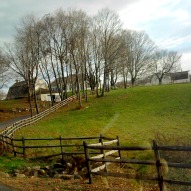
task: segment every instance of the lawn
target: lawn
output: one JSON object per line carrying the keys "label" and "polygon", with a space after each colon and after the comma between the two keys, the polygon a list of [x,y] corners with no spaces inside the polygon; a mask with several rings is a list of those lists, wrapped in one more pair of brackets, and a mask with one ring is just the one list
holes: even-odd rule
{"label": "lawn", "polygon": [[[25,115],[29,115],[30,113],[30,108],[29,103],[26,97],[21,99],[7,100],[0,100],[0,123],[6,121]],[[50,106],[51,105],[47,102],[38,101],[39,109],[41,111],[42,111]],[[33,104],[33,109],[34,107],[34,102],[32,102]]]}
{"label": "lawn", "polygon": [[[77,100],[62,108],[33,125],[18,130],[14,135],[15,138],[20,138],[23,136],[26,138],[37,138],[66,137],[97,136],[101,134],[112,137],[119,136],[120,142],[124,145],[150,145],[152,139],[157,139],[158,144],[171,145],[190,144],[191,130],[190,132],[191,122],[191,84],[174,84],[172,85],[167,85],[143,87],[136,87],[124,89],[113,90],[107,93],[104,97],[98,98],[94,95],[89,96],[87,103],[83,101],[83,109],[79,110],[78,104]],[[37,165],[38,161],[24,160],[8,156],[6,157],[0,157],[0,170],[10,171],[25,166]],[[183,152],[179,153],[165,152],[159,152],[165,160],[173,162],[183,162],[190,163],[190,154]],[[119,170],[130,172],[130,170],[139,174],[149,175],[153,176],[156,169],[143,165],[131,165],[125,166]],[[166,176],[171,179],[184,180],[188,180],[190,176],[190,170],[174,169],[170,167],[169,172]],[[154,156],[150,151],[138,152],[129,151],[126,153],[122,153],[123,157],[131,159],[152,160]],[[52,151],[40,149],[33,150],[29,152],[30,157],[37,157],[39,152],[42,156],[59,152],[57,150],[50,150]],[[127,185],[130,190],[139,190],[141,189],[130,188],[140,184],[135,181],[129,183],[128,180],[121,181],[123,188]],[[47,190],[54,181],[43,184],[47,179],[39,180],[39,185],[43,185],[43,189]],[[51,142],[38,143],[33,141],[26,144],[29,145],[55,145]],[[101,185],[99,178],[95,177],[95,181],[100,182],[90,186],[89,190],[93,190],[94,186]],[[169,190],[188,190],[185,188],[176,186]],[[114,181],[107,177],[107,180],[113,189],[112,183],[116,183],[116,177]],[[23,181],[33,186],[31,178]],[[155,190],[153,186],[149,185],[147,190]],[[81,184],[75,184],[73,190],[79,187]],[[88,184],[83,184],[83,190],[84,188]],[[66,181],[61,182],[66,186]],[[69,183],[70,187],[74,184]],[[10,180],[13,181],[18,180],[16,179]]]}
{"label": "lawn", "polygon": [[30,138],[35,137],[56,137],[60,136],[65,137],[96,136],[100,134],[113,137],[118,135],[123,144],[129,145],[134,144],[149,144],[151,140],[155,138],[157,133],[163,135],[177,139],[189,139],[191,136],[190,125],[191,127],[191,84],[178,84],[174,85],[167,85],[143,87],[138,87],[123,89],[113,90],[106,94],[106,96],[101,98],[96,98],[95,95],[89,97],[89,102],[83,102],[84,109],[80,110],[77,109],[77,101],[59,110],[53,114],[45,118],[33,125],[19,130],[15,135],[15,137],[20,137],[22,136]]}

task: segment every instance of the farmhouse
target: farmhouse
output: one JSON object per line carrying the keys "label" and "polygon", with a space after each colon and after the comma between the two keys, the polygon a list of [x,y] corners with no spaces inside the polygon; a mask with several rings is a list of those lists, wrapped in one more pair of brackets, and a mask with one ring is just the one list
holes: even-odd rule
{"label": "farmhouse", "polygon": [[[182,72],[169,73],[165,75],[164,76],[162,80],[162,84],[180,83],[187,83],[191,82],[190,75],[189,76],[189,71],[180,71]],[[159,83],[159,81],[156,75],[154,74],[151,78],[150,84],[151,83],[153,85],[158,85]]]}
{"label": "farmhouse", "polygon": [[[50,93],[48,89],[44,89],[40,88],[37,92],[37,99],[43,101],[51,101],[51,97]],[[52,90],[52,99],[56,102],[62,101],[61,100],[59,93],[56,91]]]}
{"label": "farmhouse", "polygon": [[[25,81],[20,81],[16,80],[16,81],[9,89],[6,99],[10,100],[11,99],[15,99],[24,98],[28,96],[28,89],[27,85]],[[39,91],[39,89],[48,89],[48,88],[45,82],[42,80],[37,79],[35,87],[36,92],[37,91]]]}
{"label": "farmhouse", "polygon": [[[67,76],[69,77],[65,77],[64,76],[64,81],[67,85],[66,90],[69,91],[76,91],[77,89],[76,75],[74,74],[72,75]],[[63,79],[59,78],[55,79],[51,84],[51,87],[53,91],[58,91],[58,87],[60,87],[64,85],[61,83],[63,80]],[[84,80],[83,82],[82,75],[79,74],[78,76],[79,84],[81,90],[83,89],[83,85],[85,88],[85,83],[87,83],[87,88],[90,89],[91,89],[88,81],[85,82]]]}

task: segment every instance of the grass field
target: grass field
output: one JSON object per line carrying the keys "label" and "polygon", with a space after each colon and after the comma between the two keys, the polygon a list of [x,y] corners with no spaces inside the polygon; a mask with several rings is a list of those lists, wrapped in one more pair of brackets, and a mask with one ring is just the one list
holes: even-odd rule
{"label": "grass field", "polygon": [[[0,100],[0,123],[6,121],[22,116],[31,114],[30,113],[30,108],[29,103],[26,97],[21,99],[9,100]],[[50,103],[46,102],[38,101],[39,110],[42,111],[50,106]],[[34,104],[34,100],[32,103],[34,109],[32,110],[35,111]]]}
{"label": "grass field", "polygon": [[[15,138],[20,138],[23,136],[26,138],[47,138],[63,136],[61,137],[74,137],[97,136],[100,134],[111,137],[119,136],[120,142],[124,145],[149,145],[152,139],[156,139],[159,144],[170,145],[191,145],[191,129],[191,84],[178,84],[174,85],[167,85],[147,87],[138,87],[114,90],[106,94],[106,96],[101,98],[96,98],[95,95],[91,95],[88,102],[83,102],[83,109],[79,110],[77,100],[62,108],[33,125],[18,130],[14,135]],[[21,158],[16,158],[9,156],[4,157],[0,157],[0,170],[10,171],[24,166],[31,166],[38,165],[38,161],[25,160]],[[185,162],[190,163],[190,155],[184,152],[178,153],[166,153],[160,153],[167,161],[178,162]],[[167,176],[171,179],[188,180],[190,176],[190,170],[174,169],[170,168]],[[129,165],[131,166],[123,169],[125,171],[130,169],[134,172],[141,174],[153,175],[156,169],[143,165]],[[136,151],[136,153],[128,152],[122,157],[141,159],[144,160],[151,160],[155,155],[149,151],[141,152]],[[41,154],[46,155],[55,153],[59,150],[54,150],[49,151],[41,149],[37,149],[29,152],[30,158]],[[188,190],[188,187],[179,187],[176,185],[169,190]],[[41,145],[42,143],[31,142],[26,145]],[[55,145],[47,141],[42,144],[49,145]],[[135,180],[132,184],[134,186],[138,184]],[[141,190],[139,189],[129,189],[132,190]],[[111,181],[110,183],[117,182],[115,181]]]}
{"label": "grass field", "polygon": [[27,137],[56,137],[60,136],[65,137],[95,136],[101,134],[108,136],[114,137],[118,135],[123,144],[129,145],[134,144],[148,144],[158,133],[175,139],[187,140],[191,137],[191,133],[190,129],[191,125],[191,84],[177,84],[175,85],[167,85],[147,87],[138,87],[114,90],[106,94],[106,96],[101,98],[96,98],[95,95],[89,97],[89,102],[83,103],[84,109],[78,111],[77,106],[78,102],[70,104],[70,105],[58,110],[57,112],[45,118],[39,122],[31,126],[19,130],[15,135],[17,138],[22,136]]}

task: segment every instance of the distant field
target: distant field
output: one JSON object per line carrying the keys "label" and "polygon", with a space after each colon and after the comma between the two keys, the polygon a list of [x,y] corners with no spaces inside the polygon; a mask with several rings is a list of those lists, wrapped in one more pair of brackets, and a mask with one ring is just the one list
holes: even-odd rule
{"label": "distant field", "polygon": [[95,95],[91,96],[88,103],[83,102],[84,110],[77,110],[77,101],[59,110],[55,113],[43,119],[39,122],[31,126],[19,130],[15,135],[15,137],[20,137],[22,136],[30,138],[35,137],[56,137],[60,136],[67,137],[93,136],[101,134],[112,137],[119,136],[123,144],[148,144],[159,133],[168,137],[176,139],[185,140],[190,139],[191,135],[191,84],[179,84],[175,85],[167,85],[147,87],[138,87],[114,90],[106,94],[106,96],[102,98],[96,98]]}
{"label": "distant field", "polygon": [[[27,99],[16,99],[14,100],[0,100],[0,122],[6,121],[20,116],[29,114],[30,113],[23,110],[24,109],[29,108],[29,103],[28,105]],[[15,112],[13,111],[17,109],[21,110],[19,111],[21,112]]]}
{"label": "distant field", "polygon": [[[20,116],[27,115],[31,114],[30,113],[29,108],[30,108],[29,103],[26,97],[22,99],[6,100],[0,100],[0,122],[6,121],[12,119],[12,118],[16,118]],[[49,107],[49,104],[44,102],[38,101],[40,111],[44,110],[45,108]],[[34,107],[34,102],[33,105]]]}

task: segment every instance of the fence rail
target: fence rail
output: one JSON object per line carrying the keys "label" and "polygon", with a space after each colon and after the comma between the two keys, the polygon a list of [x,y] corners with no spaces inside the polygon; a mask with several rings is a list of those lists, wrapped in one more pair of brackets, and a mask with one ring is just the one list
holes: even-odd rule
{"label": "fence rail", "polygon": [[[92,175],[99,175],[106,176],[121,177],[131,179],[135,179],[153,181],[158,181],[158,183],[160,191],[164,191],[164,183],[175,184],[190,186],[191,186],[191,181],[173,180],[165,178],[165,176],[163,173],[162,168],[166,166],[174,168],[176,168],[191,169],[191,163],[176,163],[168,162],[161,160],[160,153],[160,151],[176,151],[180,152],[182,151],[191,152],[191,148],[189,145],[188,147],[182,146],[158,146],[156,142],[154,141],[153,140],[153,145],[150,147],[144,146],[146,147],[138,146],[131,147],[123,146],[112,146],[96,144],[90,144],[88,145],[85,141],[84,144],[84,148],[86,156],[87,170],[88,168],[89,183],[92,183],[93,179],[92,180]],[[148,165],[155,166],[156,168],[156,177],[143,176],[138,174],[134,175],[125,173],[119,173],[109,172],[107,168],[107,163],[111,164],[118,163],[122,164],[123,163],[129,164]],[[107,153],[111,151],[123,151],[150,151],[154,152],[154,156],[155,160],[148,160],[130,159],[119,157],[114,159],[112,158],[108,158],[109,154],[107,155],[90,157],[89,153],[93,148],[95,152],[97,150],[102,150],[102,151]],[[91,167],[92,162],[100,162],[104,164],[106,168],[103,168],[92,169],[92,165]],[[103,170],[104,169],[104,171],[100,171]]]}
{"label": "fence rail", "polygon": [[14,136],[12,135],[16,132],[15,131],[23,127],[25,127],[34,123],[38,121],[51,113],[55,111],[61,107],[65,105],[66,105],[78,97],[75,95],[73,95],[66,99],[49,108],[38,114],[33,116],[26,119],[24,119],[12,124],[11,126],[6,127],[6,129],[0,133],[1,138],[2,136],[2,135],[7,137]]}
{"label": "fence rail", "polygon": [[[100,136],[84,137],[77,137],[65,138],[60,136],[56,138],[25,138],[23,137],[19,139],[13,138],[6,136],[2,135],[2,139],[3,143],[2,146],[4,150],[14,154],[14,156],[21,155],[25,158],[26,158],[30,156],[32,152],[31,150],[33,150],[36,157],[40,158],[47,157],[59,156],[60,154],[63,158],[63,155],[81,155],[79,154],[85,155],[83,144],[83,141],[89,141],[89,143],[97,141],[107,140],[111,140],[111,138],[105,137],[101,135]],[[46,151],[42,151],[39,153],[36,152],[37,149],[46,149]],[[89,154],[100,154],[100,151],[99,151],[95,153],[94,151]],[[56,149],[56,150],[48,152],[48,149]],[[48,155],[44,155],[44,152],[50,154]]]}

